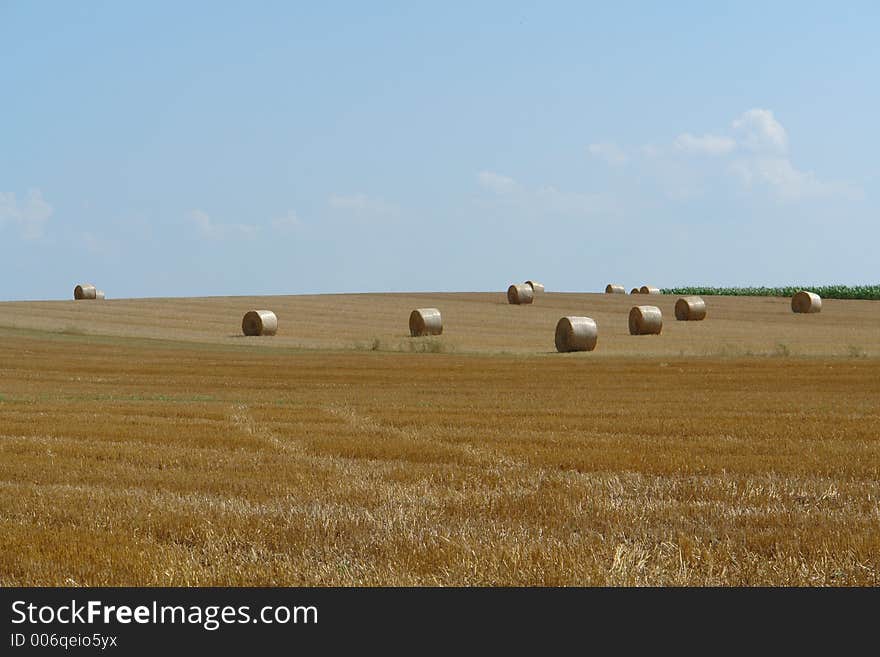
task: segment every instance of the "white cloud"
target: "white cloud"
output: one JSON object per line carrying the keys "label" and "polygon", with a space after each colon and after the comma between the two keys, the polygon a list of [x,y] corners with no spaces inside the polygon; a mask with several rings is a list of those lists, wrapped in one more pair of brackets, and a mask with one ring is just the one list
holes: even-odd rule
{"label": "white cloud", "polygon": [[0,225],[8,221],[16,224],[23,239],[31,240],[41,238],[44,234],[46,224],[54,212],[53,207],[44,200],[39,189],[30,189],[23,200],[19,201],[14,192],[0,192]]}
{"label": "white cloud", "polygon": [[732,123],[732,128],[740,134],[740,143],[753,154],[733,163],[731,169],[748,189],[760,184],[769,189],[779,200],[792,201],[813,198],[832,197],[859,198],[862,192],[858,187],[847,183],[821,181],[814,173],[797,169],[788,156],[788,136],[784,127],[775,117],[771,110],[755,108],[748,110]]}
{"label": "white cloud", "polygon": [[724,169],[716,170],[716,177],[707,176],[706,162],[691,163],[685,158],[668,159],[653,146],[649,145],[642,148],[643,159],[654,163],[654,176],[659,179],[667,197],[681,200],[704,194],[707,186],[715,185],[726,176],[746,190],[757,191],[763,189],[779,200],[791,202],[804,199],[839,197],[854,199],[861,197],[862,191],[858,186],[847,183],[822,181],[812,172],[797,169],[788,153],[789,137],[784,127],[769,109],[753,108],[744,112],[731,123],[733,136],[710,134],[698,136],[688,132],[680,134],[673,142],[674,150],[683,155],[710,155],[722,159]]}
{"label": "white cloud", "polygon": [[189,214],[189,218],[199,229],[204,234],[210,234],[215,230],[208,214],[201,210],[192,210]]}
{"label": "white cloud", "polygon": [[197,209],[189,212],[188,215],[189,220],[195,225],[202,236],[208,239],[214,239],[218,240],[230,237],[253,237],[259,230],[258,226],[246,224],[217,224],[213,222],[208,214],[201,210]]}
{"label": "white cloud", "polygon": [[676,138],[674,145],[677,150],[689,153],[715,156],[728,154],[736,148],[736,141],[729,137],[707,134],[700,137],[692,135],[691,133],[683,133]]}
{"label": "white cloud", "polygon": [[477,174],[477,181],[481,186],[498,194],[506,194],[514,191],[516,187],[516,183],[512,178],[490,171],[482,171]]}
{"label": "white cloud", "polygon": [[812,172],[801,171],[794,167],[787,157],[755,157],[736,161],[731,166],[731,170],[741,181],[747,189],[762,185],[770,189],[782,201],[794,201],[813,198],[841,197],[851,199],[859,199],[862,195],[861,189],[848,183],[820,181]]}
{"label": "white cloud", "polygon": [[594,143],[589,145],[588,150],[590,154],[603,160],[610,165],[620,165],[624,164],[629,160],[627,155],[617,144],[610,142],[604,142],[602,143]]}
{"label": "white cloud", "polygon": [[392,204],[388,203],[381,199],[375,198],[362,193],[351,195],[331,195],[328,200],[330,207],[334,209],[351,212],[362,215],[368,214],[373,215],[389,215],[397,213],[398,208]]}
{"label": "white cloud", "polygon": [[787,152],[788,138],[785,128],[776,120],[771,110],[755,108],[746,111],[737,119],[732,122],[733,129],[744,136],[739,142],[744,146],[754,151],[773,151],[781,153]]}
{"label": "white cloud", "polygon": [[280,231],[288,231],[293,230],[301,226],[302,224],[295,211],[291,210],[284,216],[273,218],[270,223],[275,230]]}

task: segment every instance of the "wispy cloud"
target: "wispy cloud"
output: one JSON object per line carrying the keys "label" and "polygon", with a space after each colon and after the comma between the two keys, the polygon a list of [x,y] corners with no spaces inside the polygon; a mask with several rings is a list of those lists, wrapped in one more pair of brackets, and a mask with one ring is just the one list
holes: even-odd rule
{"label": "wispy cloud", "polygon": [[748,110],[732,122],[733,129],[741,135],[740,140],[743,146],[755,151],[768,152],[766,151],[786,152],[788,147],[788,136],[786,130],[776,118],[771,110],[756,108]]}
{"label": "wispy cloud", "polygon": [[736,161],[731,164],[731,172],[739,178],[745,188],[749,189],[760,186],[768,187],[781,201],[792,201],[836,197],[851,199],[862,198],[863,192],[858,186],[844,182],[831,182],[819,180],[813,172],[797,170],[787,157],[758,157]]}
{"label": "wispy cloud", "polygon": [[218,224],[213,222],[208,214],[202,210],[197,209],[188,212],[188,219],[195,225],[201,236],[207,239],[219,240],[231,237],[253,237],[259,230],[258,226],[246,224]]}
{"label": "wispy cloud", "polygon": [[361,193],[350,195],[331,195],[328,200],[328,205],[333,209],[348,212],[359,215],[396,215],[399,209],[393,204],[387,202],[382,199],[369,196]]}
{"label": "wispy cloud", "polygon": [[728,154],[736,148],[736,141],[729,137],[714,135],[695,136],[690,133],[683,133],[675,139],[674,146],[678,151],[682,151],[688,153],[708,155],[712,156]]}
{"label": "wispy cloud", "polygon": [[629,159],[625,151],[615,143],[611,142],[601,142],[588,145],[588,152],[595,157],[603,160],[610,165],[624,165]]}
{"label": "wispy cloud", "polygon": [[563,191],[553,186],[543,186],[536,191],[535,197],[539,205],[557,213],[579,216],[589,215],[609,211],[609,205],[606,199],[598,194]]}
{"label": "wispy cloud", "polygon": [[[719,185],[737,185],[740,191],[767,193],[779,201],[788,202],[819,198],[860,198],[863,194],[861,188],[853,183],[821,180],[815,173],[798,168],[791,159],[789,152],[789,136],[785,128],[770,109],[752,108],[744,112],[730,123],[730,134],[705,134],[698,136],[690,132],[679,134],[668,147],[662,148],[652,143],[641,147],[633,168],[657,180],[665,197],[682,201],[703,195],[709,188]],[[611,165],[623,163],[626,156],[614,143],[606,142],[589,146],[591,154],[604,159]],[[716,163],[708,165],[705,159],[694,160],[711,156]]]}
{"label": "wispy cloud", "polygon": [[650,144],[645,144],[640,148],[640,152],[643,157],[650,159],[658,158],[663,154],[663,150],[655,144],[649,143]]}
{"label": "wispy cloud", "polygon": [[603,195],[568,191],[562,190],[552,185],[534,187],[520,183],[509,177],[497,173],[484,171],[477,175],[478,183],[487,190],[494,192],[494,196],[488,196],[482,202],[489,205],[514,209],[533,215],[552,215],[582,218],[587,215],[609,210],[611,205]]}
{"label": "wispy cloud", "polygon": [[270,221],[272,228],[280,232],[284,232],[293,230],[301,226],[302,223],[295,211],[290,210],[286,215],[274,218]]}
{"label": "wispy cloud", "polygon": [[90,254],[107,258],[113,258],[118,257],[121,251],[121,246],[119,241],[108,238],[102,235],[89,232],[84,232],[81,237],[82,243],[85,248]]}
{"label": "wispy cloud", "polygon": [[510,177],[495,172],[487,171],[482,171],[477,174],[478,183],[484,188],[492,191],[498,194],[508,194],[516,189],[516,182]]}
{"label": "wispy cloud", "polygon": [[837,197],[853,199],[862,197],[862,190],[856,185],[845,182],[820,180],[813,172],[798,169],[792,162],[788,153],[789,138],[786,130],[776,118],[771,110],[757,108],[748,110],[732,122],[732,127],[739,137],[739,144],[750,153],[732,163],[730,169],[748,189],[763,186],[771,191],[781,201],[797,201],[807,199]]}
{"label": "wispy cloud", "polygon": [[46,224],[54,212],[54,208],[44,200],[39,189],[31,189],[20,202],[14,192],[0,192],[0,225],[9,222],[17,225],[22,238],[28,240],[38,239],[44,235]]}

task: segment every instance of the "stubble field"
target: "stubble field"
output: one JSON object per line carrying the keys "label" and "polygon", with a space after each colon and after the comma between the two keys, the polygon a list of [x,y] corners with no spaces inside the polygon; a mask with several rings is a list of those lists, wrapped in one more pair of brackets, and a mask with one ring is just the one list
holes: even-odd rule
{"label": "stubble field", "polygon": [[[0,585],[217,585],[746,584],[827,585],[880,584],[880,301],[826,301],[819,315],[794,316],[783,298],[710,298],[706,322],[674,322],[674,297],[545,294],[531,307],[509,307],[501,294],[414,294],[0,303]],[[553,327],[565,313],[597,318],[601,335],[595,353],[553,354]],[[662,336],[628,336],[625,312],[636,302],[660,304],[666,320]],[[410,309],[435,305],[444,312],[445,335],[424,340],[405,337]],[[271,308],[279,315],[279,334],[271,338],[238,338],[241,315],[251,308]]]}

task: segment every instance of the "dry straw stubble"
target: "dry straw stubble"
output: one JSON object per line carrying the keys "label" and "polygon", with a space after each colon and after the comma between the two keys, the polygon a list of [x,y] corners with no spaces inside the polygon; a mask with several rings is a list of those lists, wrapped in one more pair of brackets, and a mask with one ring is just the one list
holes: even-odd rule
{"label": "dry straw stubble", "polygon": [[676,320],[683,321],[699,321],[705,319],[707,312],[706,303],[700,296],[687,296],[677,299],[675,306],[675,314]]}
{"label": "dry straw stubble", "polygon": [[509,286],[507,293],[508,302],[515,305],[530,304],[534,302],[534,292],[532,286],[527,284],[515,284]]}
{"label": "dry straw stubble", "polygon": [[555,345],[558,352],[591,351],[595,349],[597,343],[598,333],[597,323],[591,318],[575,316],[567,316],[560,319],[556,325],[555,336]]}
{"label": "dry straw stubble", "polygon": [[798,313],[817,313],[821,311],[822,305],[822,300],[819,295],[808,291],[799,291],[791,298],[791,307],[793,312]]}
{"label": "dry straw stubble", "polygon": [[645,335],[654,334],[659,335],[662,330],[662,315],[661,311],[657,306],[634,306],[629,313],[629,331],[631,335]]}
{"label": "dry straw stubble", "polygon": [[411,336],[416,337],[442,334],[442,317],[440,311],[436,308],[420,308],[412,311],[409,320],[409,325]]}
{"label": "dry straw stubble", "polygon": [[273,335],[277,332],[278,322],[276,315],[272,311],[266,310],[250,310],[244,316],[242,322],[242,330],[245,336],[260,336]]}
{"label": "dry straw stubble", "polygon": [[[496,292],[456,302],[453,296],[401,302],[400,297],[329,297],[313,301],[245,302],[244,308],[272,307],[281,316],[298,318],[295,330],[243,349],[230,338],[229,317],[240,316],[241,298],[198,300],[197,342],[185,342],[191,299],[119,301],[124,312],[102,313],[102,333],[127,335],[135,321],[153,336],[181,341],[172,349],[159,340],[95,340],[92,336],[6,330],[0,349],[6,367],[0,436],[6,493],[0,496],[3,545],[0,555],[0,586],[78,585],[257,586],[294,582],[304,585],[690,585],[880,585],[880,534],[876,530],[876,501],[880,494],[876,429],[880,391],[880,333],[876,329],[877,309],[864,301],[835,301],[833,311],[847,316],[846,325],[790,316],[780,299],[712,298],[713,326],[679,327],[656,339],[623,337],[622,313],[610,335],[602,314],[590,313],[603,327],[603,352],[621,342],[635,358],[601,357],[595,352],[525,358],[512,354],[448,354],[429,359],[335,348],[363,338],[363,322],[339,322],[327,343],[328,318],[382,312],[383,336],[401,334],[403,307],[441,306],[458,339],[484,339],[487,325],[497,337],[486,349],[507,348],[513,311],[504,311]],[[731,358],[701,353],[721,341],[758,351],[777,330],[795,353],[817,349],[810,358]],[[532,352],[555,350],[548,340],[553,314],[535,307],[517,327]],[[37,327],[71,322],[70,304],[10,303]],[[839,355],[841,330],[871,355],[842,363]],[[832,398],[835,409],[792,423],[792,409],[825,409]],[[679,357],[679,337],[700,343],[699,356]],[[564,299],[588,309],[596,295]],[[467,323],[468,309],[490,320]],[[286,351],[294,343],[326,348]]]}

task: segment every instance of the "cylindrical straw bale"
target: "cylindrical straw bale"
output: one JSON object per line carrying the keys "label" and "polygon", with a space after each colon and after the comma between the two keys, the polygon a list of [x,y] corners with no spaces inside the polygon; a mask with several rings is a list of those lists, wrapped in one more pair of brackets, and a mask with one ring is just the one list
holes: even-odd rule
{"label": "cylindrical straw bale", "polygon": [[643,285],[640,289],[640,294],[647,294],[658,295],[662,293],[659,288],[647,285]]}
{"label": "cylindrical straw bale", "polygon": [[819,295],[808,291],[799,291],[791,298],[791,307],[793,312],[798,313],[817,313],[821,311],[822,305],[822,300]]}
{"label": "cylindrical straw bale", "polygon": [[545,287],[543,284],[536,281],[526,280],[525,284],[530,286],[535,294],[539,293],[543,293],[545,291]]}
{"label": "cylindrical straw bale", "polygon": [[705,319],[707,311],[705,302],[700,296],[687,296],[677,299],[675,306],[675,314],[676,320],[685,321],[697,321]]}
{"label": "cylindrical straw bale", "polygon": [[510,304],[520,305],[521,304],[529,304],[533,303],[534,297],[534,292],[532,287],[527,284],[516,284],[508,286],[507,297]]}
{"label": "cylindrical straw bale", "polygon": [[605,294],[625,294],[626,292],[625,287],[621,285],[615,284],[608,284],[605,289]]}
{"label": "cylindrical straw bale", "polygon": [[415,337],[442,334],[442,320],[440,311],[435,308],[420,308],[412,311],[409,320],[409,325],[411,336]]}
{"label": "cylindrical straw bale", "polygon": [[96,299],[97,290],[93,284],[85,283],[76,286],[74,289],[74,300],[92,300]]}
{"label": "cylindrical straw bale", "polygon": [[632,288],[630,292],[631,296],[632,295],[640,294],[641,293],[639,288]]}
{"label": "cylindrical straw bale", "polygon": [[276,315],[272,311],[266,310],[253,310],[247,312],[244,316],[242,322],[242,331],[247,336],[262,336],[273,335],[277,332],[278,322]]}
{"label": "cylindrical straw bale", "polygon": [[561,318],[556,325],[555,338],[556,347],[558,352],[590,351],[594,350],[597,343],[598,331],[596,322],[592,318],[584,317],[574,317],[570,316]]}
{"label": "cylindrical straw bale", "polygon": [[96,300],[104,300],[105,298],[105,294],[103,290],[96,290]]}
{"label": "cylindrical straw bale", "polygon": [[637,335],[660,334],[662,329],[662,314],[659,308],[654,306],[634,306],[629,313],[629,330],[631,335]]}

